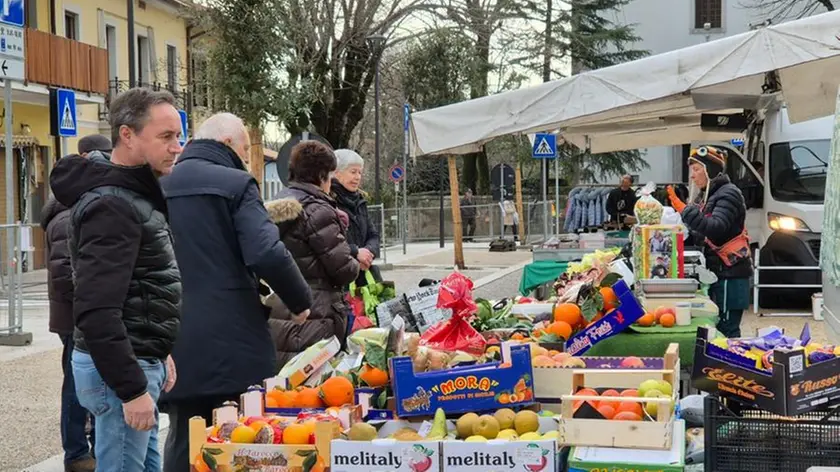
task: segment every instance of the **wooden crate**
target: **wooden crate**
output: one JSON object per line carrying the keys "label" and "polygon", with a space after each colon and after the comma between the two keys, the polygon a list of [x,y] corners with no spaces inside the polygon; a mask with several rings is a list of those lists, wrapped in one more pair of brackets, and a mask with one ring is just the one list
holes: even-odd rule
{"label": "wooden crate", "polygon": [[[660,372],[664,370],[676,372],[678,382],[680,373],[679,354],[679,347],[678,343],[671,343],[662,358],[640,358],[644,361],[656,360],[657,364],[661,362],[663,369],[636,368],[632,369],[596,368],[577,369],[573,368],[551,367],[533,367],[535,392],[535,398],[544,405],[559,404],[564,395],[571,393],[573,373],[584,371],[587,381],[592,385],[606,385],[612,382],[614,388],[633,388],[643,381],[650,378],[650,372]],[[608,357],[592,357],[582,356],[588,366],[595,366],[601,363],[608,363],[622,358]],[[618,371],[622,375],[615,375]]]}
{"label": "wooden crate", "polygon": [[[190,472],[205,472],[210,470],[220,472],[233,472],[237,470],[243,470],[240,464],[249,466],[248,470],[283,470],[309,472],[324,471],[329,466],[331,440],[339,435],[339,428],[336,423],[320,422],[315,427],[315,444],[309,445],[238,444],[224,443],[207,443],[209,430],[204,417],[192,417],[189,424],[189,436]],[[225,406],[214,411],[214,423],[223,423],[229,417],[238,418],[238,412],[235,406]]]}
{"label": "wooden crate", "polygon": [[[574,418],[573,403],[579,400],[631,402],[642,403],[677,404],[678,370],[663,369],[661,370],[649,370],[633,373],[627,370],[615,370],[599,373],[598,377],[591,377],[592,370],[578,370],[573,373],[570,393],[562,396],[561,417],[559,429],[560,433],[559,442],[566,445],[626,448],[653,449],[665,450],[671,448],[674,431],[674,413],[672,408],[659,408],[655,421],[620,421],[601,419]],[[636,388],[643,381],[648,379],[663,380],[670,383],[673,391],[670,398],[611,397],[576,395],[571,393],[582,387],[597,388]]]}

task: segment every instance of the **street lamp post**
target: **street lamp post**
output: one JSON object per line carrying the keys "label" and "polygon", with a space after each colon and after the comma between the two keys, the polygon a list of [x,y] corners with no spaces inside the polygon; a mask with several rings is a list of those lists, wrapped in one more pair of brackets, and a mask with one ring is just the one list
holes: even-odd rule
{"label": "street lamp post", "polygon": [[374,180],[375,200],[377,204],[381,204],[380,163],[380,66],[379,68],[381,55],[384,48],[386,37],[378,35],[372,35],[367,38],[367,42],[371,50],[375,60],[375,82],[374,86],[375,100],[375,148],[374,167],[375,171]]}

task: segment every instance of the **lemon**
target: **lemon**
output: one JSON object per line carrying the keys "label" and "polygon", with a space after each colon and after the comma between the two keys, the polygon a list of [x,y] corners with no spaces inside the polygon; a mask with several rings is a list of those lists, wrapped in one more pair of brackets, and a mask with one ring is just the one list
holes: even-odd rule
{"label": "lemon", "polygon": [[465,442],[486,442],[489,440],[483,436],[478,435],[474,435],[465,439]]}
{"label": "lemon", "polygon": [[542,439],[558,439],[559,437],[559,431],[555,430],[546,433],[542,435]]}
{"label": "lemon", "polygon": [[497,435],[496,439],[516,440],[518,437],[518,435],[515,430],[511,429],[505,429],[501,431]]}
{"label": "lemon", "polygon": [[244,443],[249,444],[254,443],[257,433],[255,430],[247,426],[241,425],[243,426],[237,426],[232,432],[230,436],[230,441],[233,443]]}
{"label": "lemon", "polygon": [[539,433],[535,432],[529,432],[520,436],[519,439],[521,441],[533,441],[542,439],[542,437]]}

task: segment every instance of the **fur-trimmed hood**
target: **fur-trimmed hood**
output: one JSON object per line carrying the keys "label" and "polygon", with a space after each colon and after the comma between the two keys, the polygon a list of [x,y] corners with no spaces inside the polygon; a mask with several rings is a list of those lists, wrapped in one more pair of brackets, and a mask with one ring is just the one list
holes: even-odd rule
{"label": "fur-trimmed hood", "polygon": [[266,202],[265,205],[267,211],[272,222],[276,224],[296,220],[303,212],[303,205],[296,199],[289,197]]}

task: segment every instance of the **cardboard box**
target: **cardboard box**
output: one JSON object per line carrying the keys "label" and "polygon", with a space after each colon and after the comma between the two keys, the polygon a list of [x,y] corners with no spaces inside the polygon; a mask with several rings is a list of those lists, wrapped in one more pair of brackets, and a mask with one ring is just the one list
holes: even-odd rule
{"label": "cardboard box", "polygon": [[496,441],[480,442],[446,441],[442,442],[442,471],[449,472],[505,472],[513,470],[539,472],[552,472],[556,470],[557,458],[557,441],[549,439],[532,441]]}
{"label": "cardboard box", "polygon": [[644,311],[635,296],[623,280],[619,280],[611,287],[620,301],[619,307],[606,315],[596,322],[572,336],[566,343],[566,352],[576,356],[584,353],[599,341],[613,336],[620,333],[644,315]]}
{"label": "cardboard box", "polygon": [[840,403],[840,358],[832,359],[807,367],[804,350],[788,350],[778,349],[773,352],[772,371],[758,369],[754,360],[718,347],[711,342],[717,334],[714,328],[699,327],[697,335],[692,380],[694,388],[711,393],[716,392],[725,397],[780,415],[793,416],[835,404]]}
{"label": "cardboard box", "polygon": [[370,442],[358,441],[334,440],[331,445],[330,468],[331,472],[437,472],[441,470],[440,459],[440,441],[398,441],[391,439],[378,439]]}
{"label": "cardboard box", "polygon": [[[297,369],[284,375],[278,374],[277,376],[265,379],[265,386],[270,389],[276,387],[280,387],[284,389],[293,389],[303,384],[309,377],[337,354],[340,350],[340,343],[334,335],[323,348],[313,352],[308,350],[299,354],[289,362],[299,361],[300,365]],[[285,366],[281,371],[285,370]]]}
{"label": "cardboard box", "polygon": [[569,453],[568,462],[568,472],[683,472],[685,467],[685,423],[681,420],[675,421],[674,434],[675,438],[669,450],[654,450],[594,447],[573,447]]}
{"label": "cardboard box", "polygon": [[411,358],[406,356],[390,358],[390,369],[396,406],[397,417],[426,416],[433,415],[438,407],[443,408],[447,414],[487,411],[505,407],[522,406],[534,403],[534,388],[530,354],[530,348],[526,345],[509,346],[509,355],[503,347],[503,362],[494,362],[453,368],[441,371],[418,373],[414,372]]}

